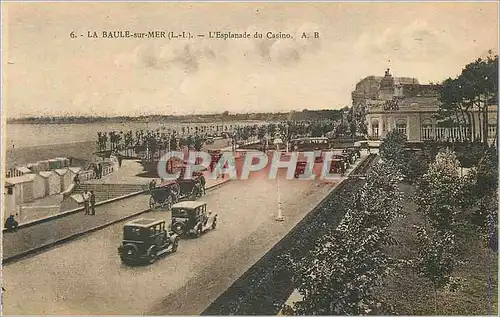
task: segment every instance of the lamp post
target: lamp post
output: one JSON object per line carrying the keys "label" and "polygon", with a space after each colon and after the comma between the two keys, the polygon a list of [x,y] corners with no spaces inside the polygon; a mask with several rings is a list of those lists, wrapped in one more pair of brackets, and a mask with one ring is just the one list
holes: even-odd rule
{"label": "lamp post", "polygon": [[[279,177],[277,172],[276,178],[277,176],[277,181],[278,207],[278,211],[277,215],[275,219],[277,221],[284,221],[283,211],[282,208],[281,195]],[[275,138],[273,143],[276,145],[276,149],[279,155],[279,145],[283,143],[282,139],[278,137],[279,138]]]}

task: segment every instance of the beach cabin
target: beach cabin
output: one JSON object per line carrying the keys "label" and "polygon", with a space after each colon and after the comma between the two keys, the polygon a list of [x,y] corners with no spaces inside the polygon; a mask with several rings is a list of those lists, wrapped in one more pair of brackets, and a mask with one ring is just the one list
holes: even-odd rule
{"label": "beach cabin", "polygon": [[45,197],[47,192],[45,178],[43,177],[38,173],[34,173],[32,174],[33,182],[33,198],[35,199],[39,199]]}
{"label": "beach cabin", "polygon": [[15,204],[18,205],[25,203],[31,202],[34,200],[33,191],[33,184],[34,174],[29,174],[20,176],[17,177],[9,178],[6,184],[14,186],[12,190],[15,197]]}
{"label": "beach cabin", "polygon": [[58,157],[54,159],[57,160],[61,163],[59,163],[60,167],[61,168],[65,168],[69,167],[69,160],[68,158]]}
{"label": "beach cabin", "polygon": [[40,170],[40,165],[37,163],[30,163],[32,164],[28,164],[27,167],[32,173],[38,173]]}
{"label": "beach cabin", "polygon": [[60,180],[61,192],[65,191],[71,186],[73,179],[72,174],[67,167],[62,169],[56,169],[55,172],[59,176]]}
{"label": "beach cabin", "polygon": [[40,168],[39,170],[42,171],[48,171],[49,169],[49,161],[45,160],[46,161],[38,161],[37,164],[38,164]]}
{"label": "beach cabin", "polygon": [[17,170],[21,172],[24,176],[24,174],[29,174],[33,172],[28,168],[29,167],[23,166],[21,167],[17,167]]}
{"label": "beach cabin", "polygon": [[61,162],[59,160],[55,159],[51,159],[47,162],[49,162],[49,170],[53,170],[61,168]]}
{"label": "beach cabin", "polygon": [[59,175],[56,172],[52,171],[44,171],[39,173],[42,177],[44,177],[46,185],[46,195],[53,195],[61,192],[61,183]]}
{"label": "beach cabin", "polygon": [[17,211],[14,190],[15,185],[11,184],[10,183],[6,181],[4,187],[2,203],[2,218],[3,216],[2,229],[6,218],[10,215],[15,215]]}

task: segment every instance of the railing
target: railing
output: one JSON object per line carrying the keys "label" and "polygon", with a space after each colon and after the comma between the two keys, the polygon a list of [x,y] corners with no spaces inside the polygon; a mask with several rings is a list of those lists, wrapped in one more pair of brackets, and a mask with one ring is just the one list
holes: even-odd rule
{"label": "railing", "polygon": [[[96,179],[96,173],[92,170],[87,170],[85,171],[81,171],[78,175],[79,180],[82,182],[94,179]],[[114,171],[113,166],[104,166],[102,172],[102,176],[108,175]]]}
{"label": "railing", "polygon": [[15,168],[12,168],[6,172],[6,178],[10,178],[17,177],[24,175],[24,173]]}

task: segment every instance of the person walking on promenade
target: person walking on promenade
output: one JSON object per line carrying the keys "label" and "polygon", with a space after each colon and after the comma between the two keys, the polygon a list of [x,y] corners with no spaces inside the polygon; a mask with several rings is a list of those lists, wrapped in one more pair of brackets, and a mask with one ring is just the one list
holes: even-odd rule
{"label": "person walking on promenade", "polygon": [[96,203],[95,199],[95,195],[93,191],[90,191],[90,201],[91,213],[89,214],[94,215],[95,215],[95,203]]}
{"label": "person walking on promenade", "polygon": [[98,179],[99,177],[99,173],[97,165],[94,165],[93,169],[94,175],[94,179]]}
{"label": "person walking on promenade", "polygon": [[90,214],[89,205],[89,194],[87,190],[86,189],[82,196],[83,198],[84,205],[85,215],[89,215]]}
{"label": "person walking on promenade", "polygon": [[98,178],[101,179],[103,175],[102,176],[103,168],[103,167],[101,163],[99,163],[98,166]]}
{"label": "person walking on promenade", "polygon": [[80,184],[79,175],[80,174],[76,174],[74,178],[75,187],[76,186]]}

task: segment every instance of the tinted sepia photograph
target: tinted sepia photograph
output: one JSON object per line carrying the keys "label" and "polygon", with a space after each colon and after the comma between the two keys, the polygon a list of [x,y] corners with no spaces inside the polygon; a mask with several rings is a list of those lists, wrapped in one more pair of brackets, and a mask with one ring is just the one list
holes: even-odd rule
{"label": "tinted sepia photograph", "polygon": [[26,2],[2,1],[1,204],[2,230],[1,315],[498,315],[498,95],[499,1],[457,2]]}

